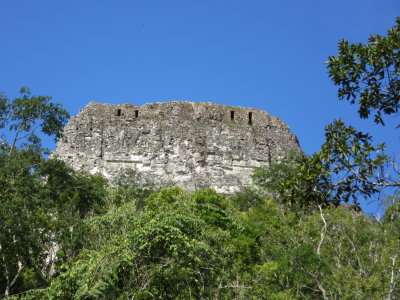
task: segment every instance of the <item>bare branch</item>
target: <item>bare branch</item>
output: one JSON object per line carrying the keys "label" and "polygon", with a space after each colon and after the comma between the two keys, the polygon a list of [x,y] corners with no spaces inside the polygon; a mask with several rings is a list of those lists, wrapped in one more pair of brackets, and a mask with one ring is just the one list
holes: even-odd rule
{"label": "bare branch", "polygon": [[320,211],[320,215],[322,220],[324,224],[323,228],[321,230],[321,236],[320,241],[317,248],[316,252],[319,256],[320,254],[320,250],[326,234],[327,230],[327,223],[323,215],[322,209],[320,204],[318,207]]}

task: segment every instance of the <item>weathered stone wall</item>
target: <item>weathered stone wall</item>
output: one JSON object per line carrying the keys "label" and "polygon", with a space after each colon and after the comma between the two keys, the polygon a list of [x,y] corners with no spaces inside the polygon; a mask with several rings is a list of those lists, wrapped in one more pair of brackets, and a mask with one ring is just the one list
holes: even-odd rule
{"label": "weathered stone wall", "polygon": [[250,177],[253,167],[268,165],[271,160],[284,158],[290,150],[301,151],[296,137],[289,132],[289,127],[280,120],[264,111],[252,108],[234,107],[210,103],[178,101],[174,102],[145,104],[141,107],[129,104],[117,105],[90,102],[77,116],[72,118],[64,130],[64,137],[58,144],[55,153],[75,169],[82,169],[94,173],[99,172],[112,180],[123,168],[134,168],[157,184],[161,185],[172,182],[188,190],[210,187],[221,193],[232,193],[252,183]]}

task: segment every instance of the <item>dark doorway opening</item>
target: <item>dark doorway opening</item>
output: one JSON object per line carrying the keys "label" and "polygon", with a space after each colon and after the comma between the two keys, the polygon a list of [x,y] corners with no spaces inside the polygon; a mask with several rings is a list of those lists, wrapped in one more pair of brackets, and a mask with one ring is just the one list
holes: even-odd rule
{"label": "dark doorway opening", "polygon": [[248,115],[248,124],[251,125],[252,125],[252,112],[249,112]]}

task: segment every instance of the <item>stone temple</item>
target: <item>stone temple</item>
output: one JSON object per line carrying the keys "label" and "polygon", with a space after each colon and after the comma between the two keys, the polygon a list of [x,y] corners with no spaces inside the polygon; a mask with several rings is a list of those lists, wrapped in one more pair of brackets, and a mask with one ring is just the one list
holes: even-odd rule
{"label": "stone temple", "polygon": [[129,168],[135,169],[158,186],[172,183],[191,191],[202,188],[212,188],[221,193],[229,194],[251,184],[251,175],[254,167],[264,166],[275,160],[280,160],[288,155],[290,151],[301,151],[297,138],[281,120],[261,110],[253,108],[235,107],[211,103],[175,101],[163,103],[154,103],[137,106],[130,104],[115,105],[91,102],[76,116],[71,119],[64,130],[64,136],[58,143],[54,154],[77,170],[85,170],[91,173],[100,173],[112,180],[124,169]]}

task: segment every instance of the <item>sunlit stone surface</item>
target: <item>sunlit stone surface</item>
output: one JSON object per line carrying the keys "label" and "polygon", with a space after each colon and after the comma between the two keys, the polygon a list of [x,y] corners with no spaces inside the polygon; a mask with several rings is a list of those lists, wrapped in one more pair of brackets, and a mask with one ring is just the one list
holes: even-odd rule
{"label": "sunlit stone surface", "polygon": [[273,160],[279,160],[288,155],[290,150],[301,151],[296,136],[289,132],[289,127],[280,120],[264,111],[252,108],[235,107],[211,103],[175,101],[164,103],[154,103],[137,106],[130,104],[119,105],[90,102],[77,116],[72,118],[64,130],[64,138],[59,141],[55,154],[77,170],[83,169],[93,173],[99,172],[111,180],[124,168],[135,168],[145,176],[157,184],[162,185],[173,182],[179,186],[191,191],[201,188],[211,187],[218,192],[229,194],[251,184],[251,175],[253,167],[268,165]]}

